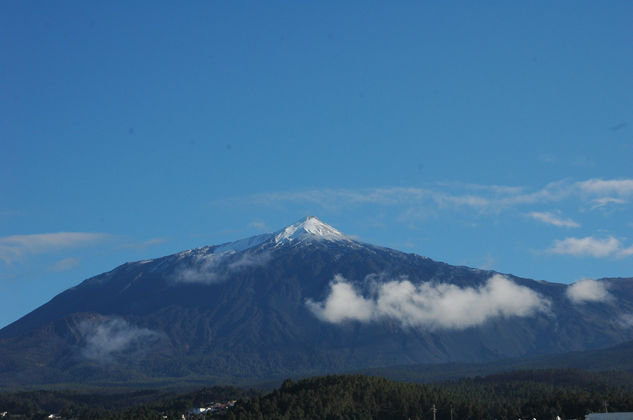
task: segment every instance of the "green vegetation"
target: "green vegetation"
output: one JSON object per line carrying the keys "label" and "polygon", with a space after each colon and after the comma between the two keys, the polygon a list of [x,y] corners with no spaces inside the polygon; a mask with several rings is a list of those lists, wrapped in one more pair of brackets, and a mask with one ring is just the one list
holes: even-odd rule
{"label": "green vegetation", "polygon": [[360,375],[335,375],[311,378],[297,381],[287,380],[277,389],[266,394],[229,387],[214,387],[177,395],[155,390],[128,392],[91,393],[76,391],[35,391],[0,394],[0,410],[23,415],[29,419],[43,418],[51,412],[66,418],[87,419],[157,419],[161,418],[176,419],[193,407],[203,407],[214,401],[239,400],[234,408],[207,414],[207,418],[240,419],[433,419],[432,407],[435,405],[437,420],[462,419],[511,419],[524,418],[551,419],[558,415],[564,418],[582,418],[586,413],[602,411],[606,402],[611,411],[633,411],[633,372],[589,372],[578,370],[552,370],[521,371],[433,384],[420,384],[397,382],[383,378]]}
{"label": "green vegetation", "polygon": [[58,414],[61,418],[86,420],[109,419],[162,419],[165,414],[168,419],[180,419],[181,415],[193,407],[203,406],[212,401],[224,401],[232,399],[248,400],[258,395],[255,391],[246,391],[232,387],[208,387],[192,392],[181,394],[156,390],[120,391],[105,390],[101,392],[87,391],[50,391],[46,390],[9,393],[0,393],[0,412],[6,411],[10,414],[21,414],[19,418],[34,419],[44,419],[50,414]]}
{"label": "green vegetation", "polygon": [[617,411],[633,410],[633,375],[627,373],[609,374],[590,373],[574,370],[544,370],[516,372],[482,378],[463,379],[459,381],[430,385],[400,383],[381,378],[358,375],[332,376],[307,379],[298,382],[286,381],[280,389],[261,397],[255,398],[238,405],[229,415],[238,419],[344,419],[361,418],[402,419],[432,419],[432,406],[437,408],[437,420],[461,419],[511,419],[522,418],[553,419],[557,414],[564,418],[582,418],[586,413],[603,410],[604,402],[608,402],[610,409]]}

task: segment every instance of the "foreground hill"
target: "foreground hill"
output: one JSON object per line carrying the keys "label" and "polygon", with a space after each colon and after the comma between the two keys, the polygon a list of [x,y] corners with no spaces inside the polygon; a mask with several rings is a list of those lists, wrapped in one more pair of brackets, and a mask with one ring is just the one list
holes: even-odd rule
{"label": "foreground hill", "polygon": [[311,375],[365,368],[427,363],[480,362],[602,348],[633,339],[633,279],[604,279],[571,286],[532,280],[438,262],[422,257],[355,241],[311,216],[279,231],[226,244],[190,250],[157,259],[128,263],[85,281],[59,295],[21,319],[0,330],[0,386],[66,383],[135,383],[154,384],[184,380],[223,383],[242,383],[301,375]]}

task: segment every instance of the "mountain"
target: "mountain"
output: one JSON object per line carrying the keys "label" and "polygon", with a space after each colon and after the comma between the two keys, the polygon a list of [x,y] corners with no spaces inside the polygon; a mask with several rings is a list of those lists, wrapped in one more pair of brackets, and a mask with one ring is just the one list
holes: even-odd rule
{"label": "mountain", "polygon": [[378,367],[426,363],[479,362],[602,348],[633,339],[633,278],[589,280],[570,285],[537,281],[489,271],[449,265],[419,256],[356,241],[314,217],[307,217],[277,232],[219,245],[189,250],[160,258],[129,263],[79,283],[0,331],[0,386],[74,382],[155,382],[186,379],[220,383],[232,383]]}
{"label": "mountain", "polygon": [[633,340],[615,346],[602,349],[551,354],[532,357],[506,359],[488,362],[472,363],[413,364],[365,369],[361,369],[353,373],[384,377],[399,381],[407,382],[430,383],[445,381],[452,381],[464,378],[491,375],[516,371],[561,369],[591,372],[602,372],[614,379],[619,376],[613,373],[618,370],[620,374],[633,380]]}

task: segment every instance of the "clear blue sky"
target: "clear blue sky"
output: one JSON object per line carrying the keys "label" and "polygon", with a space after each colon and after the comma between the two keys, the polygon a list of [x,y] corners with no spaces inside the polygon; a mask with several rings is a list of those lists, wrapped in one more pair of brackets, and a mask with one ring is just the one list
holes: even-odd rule
{"label": "clear blue sky", "polygon": [[309,213],[358,239],[451,263],[480,267],[537,279],[569,283],[585,278],[633,275],[633,1],[441,2],[144,2],[8,1],[0,5],[0,327],[12,322],[69,287],[127,261],[156,257],[200,246],[220,243],[282,228]]}

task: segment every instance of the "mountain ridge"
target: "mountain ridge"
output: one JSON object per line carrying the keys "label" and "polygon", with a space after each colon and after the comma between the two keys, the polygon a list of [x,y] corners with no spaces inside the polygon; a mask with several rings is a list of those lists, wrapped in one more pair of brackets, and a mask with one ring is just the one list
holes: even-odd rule
{"label": "mountain ridge", "polygon": [[[633,314],[633,288],[631,279],[604,279],[579,290],[577,303],[569,297],[570,286],[446,264],[425,257],[358,242],[311,216],[276,232],[214,246],[202,247],[154,259],[127,263],[79,283],[0,331],[0,345],[6,350],[0,358],[0,384],[18,376],[25,383],[110,377],[115,371],[120,376],[156,378],[186,376],[196,373],[218,378],[265,378],[419,363],[479,362],[605,347],[633,339],[633,334],[622,314]],[[589,293],[594,287],[605,289],[612,301],[598,301]]]}

